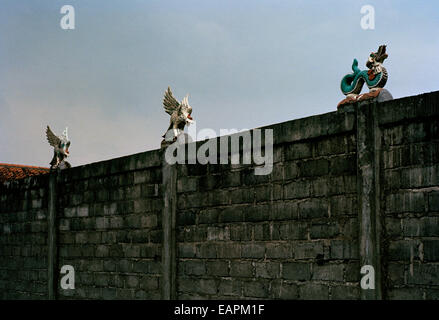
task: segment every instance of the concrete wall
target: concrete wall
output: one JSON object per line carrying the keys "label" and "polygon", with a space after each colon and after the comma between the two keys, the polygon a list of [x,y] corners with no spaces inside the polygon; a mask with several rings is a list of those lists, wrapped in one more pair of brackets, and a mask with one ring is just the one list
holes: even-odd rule
{"label": "concrete wall", "polygon": [[[56,221],[57,235],[54,255],[55,271],[49,277],[55,277],[55,295],[60,299],[71,298],[136,299],[159,299],[161,295],[161,245],[162,241],[161,212],[163,205],[161,182],[161,164],[158,150],[74,168],[60,172],[55,180],[57,194],[56,199]],[[0,291],[3,299],[28,298],[49,298],[48,274],[48,245],[49,240],[47,227],[49,214],[48,201],[49,180],[47,175],[5,183],[1,188]],[[75,270],[75,290],[64,290],[59,287],[60,279],[59,271],[62,265],[72,265]]]}
{"label": "concrete wall", "polygon": [[47,298],[47,282],[48,278],[47,267],[47,214],[48,192],[48,176],[32,177],[7,183],[0,187],[0,297],[4,299],[16,299],[20,298],[29,299]]}
{"label": "concrete wall", "polygon": [[178,263],[178,299],[207,298],[243,298],[302,299],[355,298],[359,296],[358,217],[356,207],[356,146],[354,113],[331,113],[323,115],[284,123],[270,127],[274,130],[274,166],[271,175],[254,175],[254,166],[236,165],[179,165],[178,170],[177,190],[178,196],[177,223]]}
{"label": "concrete wall", "polygon": [[[247,299],[435,299],[439,290],[438,268],[439,264],[439,149],[439,92],[380,103],[373,102],[347,106],[340,111],[263,127],[274,131],[274,168],[270,175],[254,176],[254,165],[182,164],[170,166],[164,163],[162,151],[157,150],[65,170],[50,179],[46,176],[5,183],[0,188],[0,292],[3,299],[27,298],[156,299]],[[66,264],[74,266],[76,273],[76,290],[64,290],[59,287],[59,269]],[[367,264],[376,267],[376,290],[362,290],[359,284],[361,266]],[[50,213],[56,213],[56,219],[51,222]],[[52,289],[50,278],[57,285]]]}
{"label": "concrete wall", "polygon": [[439,97],[437,93],[408,98],[390,103],[384,103],[379,113],[379,125],[382,135],[381,181],[382,191],[380,200],[383,228],[382,248],[384,281],[387,299],[439,299],[439,111]]}
{"label": "concrete wall", "polygon": [[160,299],[161,265],[161,248],[162,238],[161,221],[162,199],[160,158],[158,151],[154,151],[75,168],[62,172],[58,180],[58,195],[59,239],[58,243],[59,265],[71,265],[76,269],[76,290],[64,290],[58,287],[58,294],[60,298],[147,299]]}

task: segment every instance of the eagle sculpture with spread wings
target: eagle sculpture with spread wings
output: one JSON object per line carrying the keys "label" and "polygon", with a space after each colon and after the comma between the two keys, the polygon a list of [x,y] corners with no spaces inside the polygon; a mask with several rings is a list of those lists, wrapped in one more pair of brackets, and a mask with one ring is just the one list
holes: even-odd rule
{"label": "eagle sculpture with spread wings", "polygon": [[53,170],[58,168],[62,169],[66,168],[70,168],[71,166],[65,159],[69,156],[69,152],[70,142],[68,138],[68,131],[67,133],[68,128],[66,128],[61,136],[56,136],[51,130],[48,125],[46,131],[46,136],[48,141],[50,145],[54,147],[54,155],[50,163],[51,167],[50,169]]}
{"label": "eagle sculpture with spread wings", "polygon": [[164,108],[167,113],[171,116],[170,120],[170,124],[167,131],[163,136],[162,147],[167,145],[171,143],[177,139],[177,138],[184,130],[185,125],[188,124],[189,125],[194,122],[192,116],[191,118],[192,108],[188,102],[188,95],[186,95],[180,103],[176,100],[171,90],[169,86],[165,93],[163,103]]}

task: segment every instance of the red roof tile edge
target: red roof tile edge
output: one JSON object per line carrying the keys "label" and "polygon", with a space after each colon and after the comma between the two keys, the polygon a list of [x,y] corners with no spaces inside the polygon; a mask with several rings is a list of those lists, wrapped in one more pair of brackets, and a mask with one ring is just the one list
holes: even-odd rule
{"label": "red roof tile edge", "polygon": [[13,180],[21,179],[26,177],[44,174],[49,173],[50,169],[48,168],[35,166],[31,166],[12,164],[0,163],[0,183],[8,181]]}

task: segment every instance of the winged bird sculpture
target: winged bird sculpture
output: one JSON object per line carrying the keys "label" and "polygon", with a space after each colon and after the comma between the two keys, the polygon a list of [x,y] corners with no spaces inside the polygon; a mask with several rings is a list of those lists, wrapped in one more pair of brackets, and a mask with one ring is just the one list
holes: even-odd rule
{"label": "winged bird sculpture", "polygon": [[48,141],[50,145],[54,147],[54,155],[50,163],[51,167],[50,169],[53,170],[58,168],[62,169],[66,168],[70,168],[71,166],[65,159],[69,156],[69,152],[70,142],[68,138],[68,128],[66,128],[61,136],[56,136],[52,131],[48,125],[46,131],[46,136]]}
{"label": "winged bird sculpture", "polygon": [[193,118],[191,117],[192,109],[188,102],[188,95],[186,95],[180,103],[176,100],[171,91],[170,86],[165,92],[163,101],[163,105],[166,112],[171,116],[170,120],[170,124],[166,132],[163,136],[162,147],[163,147],[177,140],[177,138],[184,130],[185,125],[188,124],[189,125],[194,122]]}

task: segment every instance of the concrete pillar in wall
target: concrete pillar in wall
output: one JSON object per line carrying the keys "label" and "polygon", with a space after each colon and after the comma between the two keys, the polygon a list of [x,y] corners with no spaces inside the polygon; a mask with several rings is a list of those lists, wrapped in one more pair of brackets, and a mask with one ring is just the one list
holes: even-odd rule
{"label": "concrete pillar in wall", "polygon": [[357,117],[357,171],[358,216],[360,225],[359,232],[359,242],[360,268],[366,265],[373,266],[375,275],[375,289],[361,289],[361,299],[368,300],[373,300],[382,299],[382,293],[380,238],[381,231],[380,214],[380,166],[381,144],[381,133],[378,124],[376,109],[380,106],[374,101],[356,103]]}
{"label": "concrete pillar in wall", "polygon": [[48,220],[47,218],[48,226],[48,257],[47,261],[48,267],[48,300],[55,300],[56,298],[57,285],[56,281],[57,253],[57,233],[56,227],[57,205],[57,179],[58,175],[56,171],[50,173],[49,180],[48,208]]}
{"label": "concrete pillar in wall", "polygon": [[176,220],[177,198],[177,192],[176,188],[177,182],[177,164],[171,165],[165,161],[165,150],[163,147],[162,160],[162,176],[164,199],[164,203],[162,219],[163,234],[162,255],[162,278],[163,282],[162,287],[162,299],[168,300],[172,300],[176,299],[176,272],[177,268],[176,253]]}

